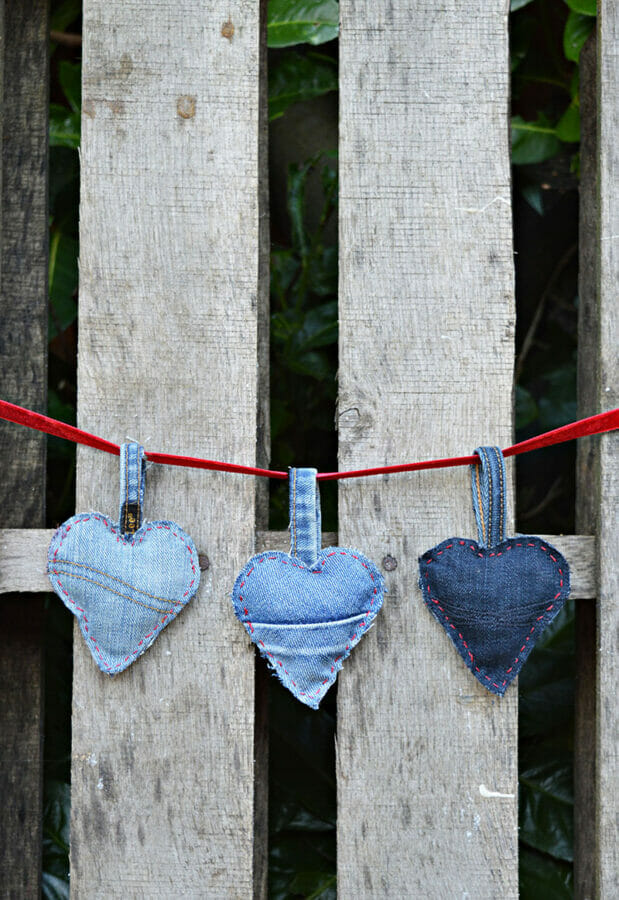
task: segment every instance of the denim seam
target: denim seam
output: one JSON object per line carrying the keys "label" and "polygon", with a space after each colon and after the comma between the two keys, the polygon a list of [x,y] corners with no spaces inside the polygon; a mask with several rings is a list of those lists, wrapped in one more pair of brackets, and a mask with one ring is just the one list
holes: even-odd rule
{"label": "denim seam", "polygon": [[[367,570],[371,580],[374,585],[373,598],[370,602],[370,607],[374,605],[378,589],[375,584],[375,578],[368,565],[355,554],[340,550],[334,550],[325,556],[323,560],[318,563],[321,567],[325,565],[328,558],[338,554],[351,557],[359,562]],[[273,669],[276,663],[290,679],[293,686],[297,687],[290,674],[283,665],[266,647],[263,641],[258,638],[258,643],[262,649],[261,653],[269,657],[272,661]],[[357,630],[348,640],[344,652],[333,659],[330,674],[333,675],[335,671],[335,664],[347,656],[351,649],[353,644],[360,636]],[[331,684],[328,678],[322,681],[321,687],[313,694],[299,691],[299,696],[308,696],[317,697],[325,692]],[[288,560],[275,556],[263,556],[255,560],[256,564],[278,559],[283,564],[289,564]],[[256,565],[252,565],[239,585],[239,591],[244,587],[248,577],[256,570]],[[313,574],[320,574],[317,569],[311,569],[304,565],[292,562],[293,567],[304,569]],[[362,615],[364,619],[359,625],[359,630],[366,627],[366,618],[373,613],[371,609]],[[254,624],[248,620],[243,623],[250,635],[254,633]],[[244,615],[250,615],[247,607],[243,606]],[[244,603],[243,599],[239,592],[238,598],[240,603]]]}
{"label": "denim seam", "polygon": [[[84,563],[80,563],[76,561],[67,559],[55,559],[56,565],[63,566],[61,565],[73,566],[85,569],[93,573],[101,575],[149,598],[160,601],[167,604],[171,603],[177,605],[182,605],[182,601],[175,600],[161,597],[140,589],[107,572],[97,569]],[[60,574],[65,574],[71,577],[78,577],[69,572],[64,572]]]}
{"label": "denim seam", "polygon": [[483,545],[487,544],[486,538],[485,519],[481,494],[480,477],[480,471],[482,463],[481,464],[481,458],[479,463],[476,467],[476,482],[480,515],[479,519],[481,527],[481,535]]}
{"label": "denim seam", "polygon": [[[144,533],[139,540],[129,539],[118,533],[109,519],[101,514],[89,513],[73,518],[63,525],[64,531],[60,538],[60,543],[49,563],[54,563],[64,540],[72,527],[92,519],[100,522],[116,536],[117,542],[124,546],[133,546],[138,545],[144,540],[146,533],[154,528],[168,530],[185,546],[190,558],[190,566],[194,576],[188,589],[182,596],[187,597],[196,581],[196,571],[193,558],[192,550],[179,534],[167,523],[161,522],[157,524],[152,523],[144,529]],[[62,592],[78,612],[82,613],[83,617],[80,627],[86,639],[92,642],[103,666],[110,672],[118,669],[125,665],[133,656],[137,656],[142,652],[141,648],[145,641],[153,637],[165,625],[168,620],[173,620],[185,605],[166,614],[156,626],[138,642],[137,647],[133,650],[120,662],[113,666],[109,665],[104,659],[95,637],[89,635],[88,620],[84,609],[78,606],[65,589],[59,584]]]}
{"label": "denim seam", "polygon": [[504,528],[504,495],[503,472],[503,462],[499,456],[499,453],[502,457],[501,451],[494,450],[497,456],[497,461],[499,465],[500,497],[500,510],[499,533],[499,543],[503,540]]}
{"label": "denim seam", "polygon": [[[516,542],[508,545],[505,552],[509,551],[513,547],[537,549],[546,552],[557,568],[560,588],[543,614],[537,618],[536,624],[532,627],[519,652],[521,654],[526,650],[532,634],[537,629],[545,627],[547,621],[553,617],[549,615],[553,609],[556,602],[561,596],[564,585],[564,574],[556,557],[542,544]],[[462,635],[449,620],[449,616],[445,612],[438,600],[431,596],[428,571],[423,572],[426,580],[426,587],[429,598],[424,598],[427,605],[428,599],[437,606],[453,631],[457,633],[470,658],[475,671],[481,674],[496,688],[500,690],[506,686],[508,679],[504,680],[501,685],[496,683],[477,666],[474,656]],[[509,674],[520,661],[520,654],[504,673]],[[445,551],[454,548],[454,542],[445,546],[443,550],[437,551],[436,556],[442,555]],[[478,547],[470,543],[469,548],[483,559],[484,554],[478,551]],[[487,553],[488,558],[503,556],[503,551]],[[464,546],[468,543],[464,540],[458,540],[458,546]],[[427,564],[433,563],[431,557],[423,561]],[[510,540],[515,541],[514,537]]]}
{"label": "denim seam", "polygon": [[[109,587],[102,583],[81,575],[69,572],[59,572],[53,568],[53,574],[56,575],[58,585],[63,588],[62,582],[60,580],[60,576],[78,579],[98,586],[109,592],[138,605],[144,608],[152,610],[159,613],[166,611],[142,602],[126,594],[121,593]],[[171,601],[167,600],[166,603],[180,603],[183,605],[180,601]],[[167,610],[168,614],[174,610]]]}

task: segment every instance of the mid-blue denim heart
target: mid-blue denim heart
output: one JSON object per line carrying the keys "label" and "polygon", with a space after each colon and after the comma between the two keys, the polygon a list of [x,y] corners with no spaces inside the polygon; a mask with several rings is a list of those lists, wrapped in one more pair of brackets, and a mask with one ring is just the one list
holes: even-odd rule
{"label": "mid-blue denim heart", "polygon": [[349,548],[333,547],[320,550],[321,516],[315,469],[294,469],[290,469],[290,553],[266,552],[253,556],[240,573],[233,588],[233,601],[235,612],[254,643],[280,680],[300,701],[315,709],[336,679],[344,661],[372,624],[383,602],[384,580],[375,565],[360,552]]}
{"label": "mid-blue denim heart", "polygon": [[196,593],[200,579],[197,551],[191,538],[176,523],[169,521],[142,521],[145,472],[143,447],[133,443],[121,447],[120,507],[118,524],[100,513],[86,513],[77,515],[63,523],[53,536],[48,553],[48,573],[53,589],[76,618],[85,641],[99,668],[108,675],[115,675],[124,670],[151,646],[163,629],[177,616]]}

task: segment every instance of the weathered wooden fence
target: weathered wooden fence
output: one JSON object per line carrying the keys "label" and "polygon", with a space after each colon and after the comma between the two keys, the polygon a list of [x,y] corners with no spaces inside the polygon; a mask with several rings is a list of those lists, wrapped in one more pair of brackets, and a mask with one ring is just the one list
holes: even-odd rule
{"label": "weathered wooden fence", "polygon": [[[84,21],[78,425],[119,442],[136,436],[150,449],[260,464],[268,460],[268,252],[266,191],[264,1],[84,0]],[[467,452],[482,441],[511,442],[515,326],[508,133],[508,2],[499,0],[478,4],[341,0],[339,437],[342,468]],[[266,889],[266,744],[254,653],[232,613],[229,596],[236,572],[255,548],[286,540],[265,532],[263,498],[252,478],[161,467],[149,474],[148,515],[181,521],[210,561],[196,599],[136,666],[112,682],[99,674],[79,639],[74,644],[71,883],[75,897],[263,897]],[[474,683],[421,603],[416,584],[418,554],[449,533],[472,531],[467,482],[460,470],[343,482],[340,494],[339,542],[358,546],[378,562],[390,554],[397,562],[383,612],[338,679],[338,892],[342,898],[517,897],[517,696],[513,689],[501,702]],[[0,631],[3,896],[34,897],[38,892],[41,772],[41,596],[45,592],[44,439],[14,426],[0,425],[3,526],[0,555],[3,625]],[[581,640],[578,706],[576,895],[618,896],[615,815],[617,770],[616,637],[617,470],[611,467],[616,434],[579,448],[580,536],[550,538],[571,561]],[[47,20],[43,0],[4,3],[1,396],[30,408],[45,409]],[[615,364],[619,215],[617,151],[619,5],[606,2],[599,13],[598,55],[585,70],[580,384],[582,415],[619,405]],[[115,511],[116,460],[80,447],[76,507]],[[479,785],[506,796],[484,797]]]}

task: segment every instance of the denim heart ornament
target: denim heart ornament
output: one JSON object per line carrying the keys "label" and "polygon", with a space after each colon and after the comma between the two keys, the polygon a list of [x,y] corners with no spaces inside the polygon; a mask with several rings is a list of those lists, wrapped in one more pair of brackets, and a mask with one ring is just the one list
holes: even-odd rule
{"label": "denim heart ornament", "polygon": [[197,591],[200,578],[197,551],[191,538],[176,524],[170,521],[142,522],[145,465],[143,448],[134,442],[122,446],[120,456],[120,508],[118,524],[100,513],[84,513],[66,520],[55,533],[49,547],[47,571],[53,588],[68,609],[75,615],[88,648],[100,669],[111,677],[124,670],[149,648],[163,629],[176,617]]}
{"label": "denim heart ornament", "polygon": [[263,552],[251,558],[236,579],[232,596],[235,612],[252,640],[285,687],[301,702],[316,709],[329,688],[335,681],[344,661],[372,624],[383,602],[384,579],[374,564],[358,551],[339,547],[320,548],[321,525],[320,506],[315,469],[290,469],[290,520],[291,552]]}
{"label": "denim heart ornament", "polygon": [[506,512],[505,491],[505,466],[502,452],[496,447],[480,447],[475,451],[481,463],[471,467],[473,503],[478,529],[478,541],[464,538],[450,538],[423,554],[420,559],[420,585],[425,603],[446,632],[473,675],[490,691],[502,696],[510,683],[518,674],[544,628],[554,619],[569,595],[570,585],[569,566],[560,552],[539,537],[522,535],[505,539],[504,534]]}

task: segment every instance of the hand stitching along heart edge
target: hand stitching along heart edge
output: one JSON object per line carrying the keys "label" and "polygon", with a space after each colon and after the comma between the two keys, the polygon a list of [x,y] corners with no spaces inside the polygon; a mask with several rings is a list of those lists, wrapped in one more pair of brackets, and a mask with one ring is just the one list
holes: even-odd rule
{"label": "hand stitching along heart edge", "polygon": [[[195,548],[189,536],[176,523],[166,520],[146,522],[131,537],[125,537],[109,518],[100,513],[87,513],[75,516],[64,522],[55,532],[50,543],[48,554],[48,573],[50,580],[54,576],[64,603],[69,602],[82,616],[82,620],[78,619],[80,627],[86,641],[92,644],[107,674],[111,676],[125,669],[129,663],[146,651],[153,643],[159,631],[173,620],[195,594],[199,585],[200,575],[194,561]],[[142,543],[148,532],[161,529],[166,530],[182,543],[188,553],[193,577],[181,601],[168,601],[176,606],[167,611],[155,628],[141,638],[136,647],[116,666],[112,666],[105,662],[95,637],[89,634],[88,619],[84,609],[77,605],[60,580],[60,574],[56,569],[58,554],[70,530],[76,526],[92,519],[103,524],[116,538],[116,542],[124,547],[136,546]],[[114,580],[114,576],[107,576]]]}
{"label": "hand stitching along heart edge", "polygon": [[[326,692],[334,682],[345,660],[372,623],[381,608],[385,589],[383,577],[374,564],[360,553],[349,548],[331,547],[323,549],[320,554],[323,558],[312,569],[300,563],[293,557],[280,551],[271,554],[265,553],[256,555],[250,559],[237,578],[232,593],[233,602],[237,616],[245,627],[252,641],[286,687],[282,673],[288,677],[294,689],[293,694],[309,705],[315,709]],[[313,695],[297,690],[297,685],[281,661],[276,659],[261,640],[254,637],[254,627],[251,620],[240,618],[250,614],[240,591],[257,566],[265,562],[276,561],[312,573],[318,573],[328,560],[337,555],[348,556],[360,563],[367,571],[373,585],[373,594],[369,604],[370,609],[363,614],[363,621],[356,625],[354,633],[349,637],[342,653],[333,659],[330,669],[330,677],[324,679],[319,689]],[[306,623],[313,626],[331,623]],[[333,624],[337,624],[340,620],[334,620]]]}
{"label": "hand stitching along heart edge", "polygon": [[[468,668],[476,673],[476,677],[484,677],[488,683],[487,688],[503,697],[507,686],[517,676],[533,647],[536,641],[530,643],[532,636],[537,631],[539,635],[558,613],[570,592],[570,575],[568,563],[555,547],[546,544],[538,537],[523,535],[506,539],[500,543],[490,552],[480,552],[480,546],[469,539],[451,538],[422,555],[419,562],[426,565],[423,575],[425,579],[425,586],[420,577],[420,586],[425,604],[432,610],[432,603],[441,613],[452,631],[446,632],[458,649],[462,648],[467,652],[460,654]],[[480,558],[499,558],[514,548],[536,549],[547,554],[555,567],[559,588],[542,615],[537,618],[517,656],[504,674],[511,676],[500,683],[494,682],[476,663],[475,657],[463,636],[455,627],[436,598],[432,597],[427,566],[433,562],[433,557],[438,557],[457,546],[467,547]],[[517,664],[517,670],[513,671]]]}

